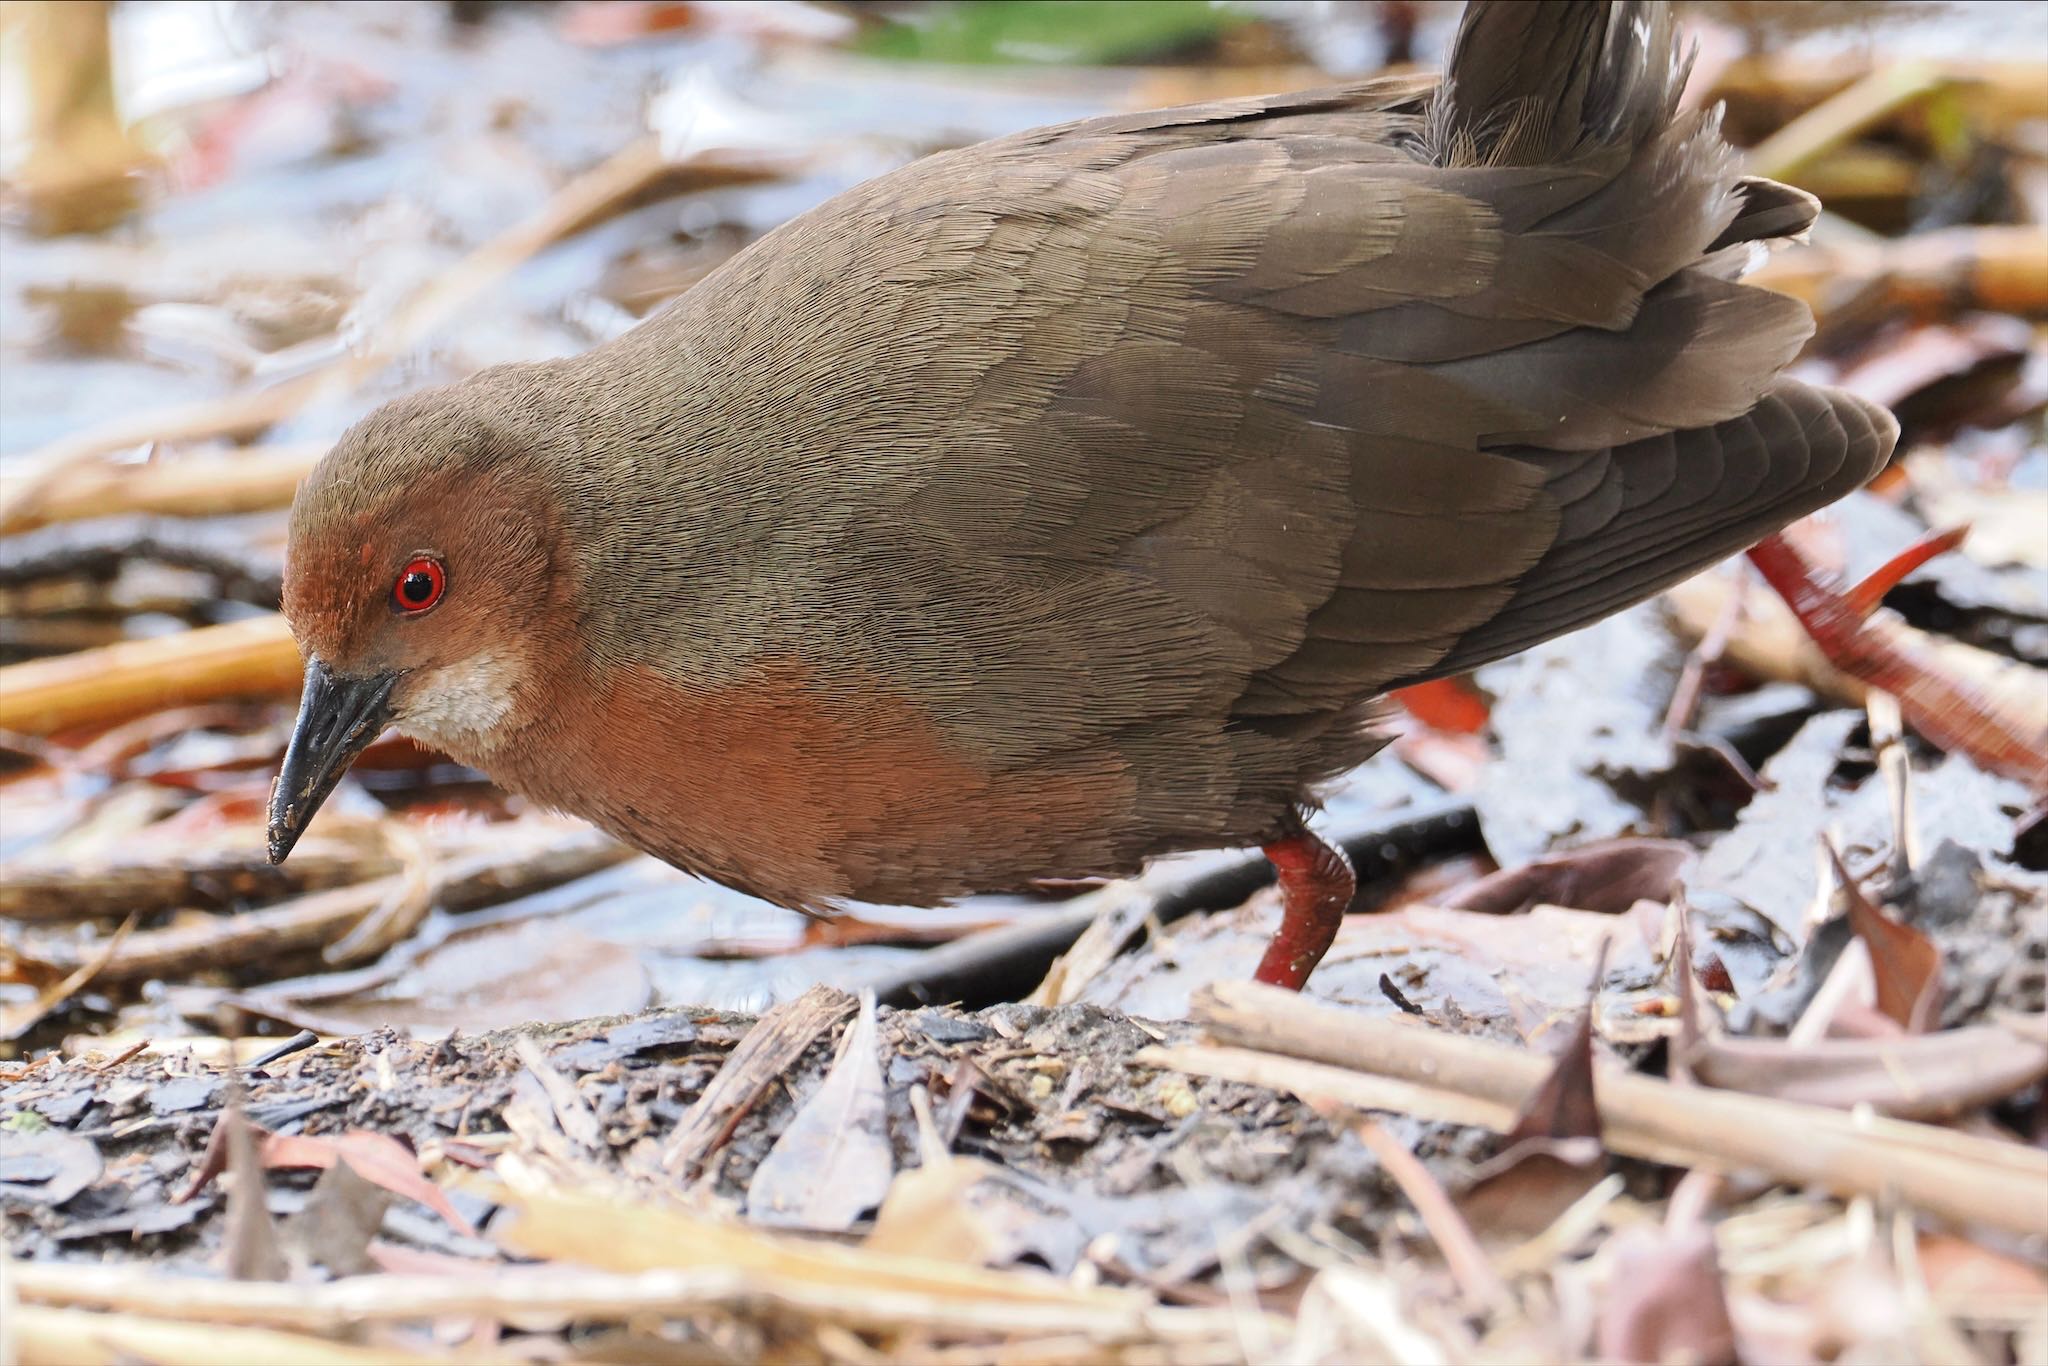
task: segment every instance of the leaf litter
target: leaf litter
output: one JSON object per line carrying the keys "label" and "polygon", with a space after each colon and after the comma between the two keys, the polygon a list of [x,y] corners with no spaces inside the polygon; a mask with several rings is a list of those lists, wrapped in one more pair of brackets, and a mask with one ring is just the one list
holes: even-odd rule
{"label": "leaf litter", "polygon": [[[324,440],[388,393],[497,361],[578,350],[617,332],[780,219],[915,150],[1081,113],[1318,80],[1333,18],[1268,17],[1188,30],[1212,65],[950,83],[848,57],[882,29],[823,10],[815,24],[681,5],[566,8],[442,31],[438,10],[321,17],[320,42],[273,31],[269,77],[214,49],[223,103],[163,111],[190,136],[166,197],[111,237],[7,237],[11,271],[7,363],[49,399],[9,418],[0,558],[3,663],[46,658],[108,683],[118,707],[86,715],[63,688],[1,717],[0,1004],[17,1039],[0,1069],[0,1208],[8,1222],[11,1332],[45,1354],[74,1341],[159,1360],[432,1358],[961,1360],[2048,1359],[2048,1175],[2039,1156],[2048,1050],[2048,883],[2039,777],[2010,762],[2048,722],[2042,387],[2026,341],[2048,287],[2002,234],[2030,234],[2039,99],[1973,50],[1938,54],[1873,130],[1795,151],[1831,214],[1762,272],[1820,308],[1807,372],[1899,406],[1910,430],[1894,472],[1792,538],[1868,633],[1923,672],[1897,704],[1830,658],[1767,591],[1723,570],[1569,640],[1408,697],[1394,753],[1350,779],[1319,819],[1361,867],[1362,900],[1303,1002],[1239,986],[1277,912],[1250,858],[1169,861],[1135,884],[806,923],[567,830],[408,743],[378,744],[286,870],[260,863],[260,806],[288,721],[282,701],[164,689],[185,645],[239,629],[229,682],[296,679],[296,656],[272,624],[283,503]],[[1905,40],[1793,60],[1706,25],[1705,78],[1752,136],[1881,87]],[[90,648],[146,636],[163,663],[109,673]],[[1880,162],[1912,187],[1872,201],[1829,187]],[[1957,140],[1999,149],[1991,171],[1955,178]],[[706,76],[672,80],[644,126],[638,92],[695,62]],[[123,421],[92,430],[112,382],[125,394]],[[2002,719],[1928,711],[1936,693]]]}

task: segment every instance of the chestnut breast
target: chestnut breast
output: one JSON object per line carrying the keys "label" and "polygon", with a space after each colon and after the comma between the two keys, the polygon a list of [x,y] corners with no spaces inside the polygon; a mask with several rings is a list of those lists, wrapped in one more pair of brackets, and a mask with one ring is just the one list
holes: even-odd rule
{"label": "chestnut breast", "polygon": [[1068,755],[1057,762],[1000,772],[990,758],[946,737],[923,710],[873,679],[839,676],[822,687],[818,669],[795,658],[764,660],[723,687],[690,688],[646,666],[628,665],[565,685],[579,703],[555,708],[541,729],[475,758],[509,786],[544,803],[580,813],[637,846],[684,868],[786,906],[820,912],[845,899],[919,904],[970,892],[1019,886],[1080,859],[1079,871],[1121,871],[1110,843],[1085,835],[1128,825],[1134,796],[1127,768],[1107,750]]}

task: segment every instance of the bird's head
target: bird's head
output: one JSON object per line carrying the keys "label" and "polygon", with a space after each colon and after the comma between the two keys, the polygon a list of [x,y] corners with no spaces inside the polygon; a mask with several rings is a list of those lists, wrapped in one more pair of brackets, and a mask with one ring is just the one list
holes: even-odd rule
{"label": "bird's head", "polygon": [[486,755],[530,716],[538,674],[573,632],[572,589],[553,492],[521,445],[461,390],[439,390],[399,399],[359,422],[316,467],[295,497],[289,525],[283,606],[306,663],[299,716],[270,802],[268,840],[271,861],[281,861],[349,765],[387,725],[463,757]]}

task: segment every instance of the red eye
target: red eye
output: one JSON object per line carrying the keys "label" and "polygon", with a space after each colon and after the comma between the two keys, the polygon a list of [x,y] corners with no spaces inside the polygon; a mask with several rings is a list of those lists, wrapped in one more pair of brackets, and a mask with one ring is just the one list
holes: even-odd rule
{"label": "red eye", "polygon": [[439,561],[428,557],[420,557],[409,562],[400,573],[391,592],[394,609],[407,614],[418,614],[430,609],[441,599],[446,587],[445,571]]}

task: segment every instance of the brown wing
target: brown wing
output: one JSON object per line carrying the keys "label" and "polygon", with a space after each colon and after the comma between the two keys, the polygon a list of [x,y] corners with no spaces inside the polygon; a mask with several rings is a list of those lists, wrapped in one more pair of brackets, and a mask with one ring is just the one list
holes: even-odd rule
{"label": "brown wing", "polygon": [[[1473,666],[1577,627],[1653,593],[1866,481],[1888,456],[1896,428],[1881,410],[1777,378],[1812,330],[1800,303],[1729,281],[1728,248],[1805,228],[1817,206],[1803,193],[1737,174],[1711,114],[1674,114],[1684,72],[1661,6],[1477,4],[1470,8],[1445,88],[1422,112],[1389,87],[1329,92],[1079,127],[1067,136],[1150,139],[1114,171],[1123,196],[1112,219],[1150,222],[1193,295],[1176,335],[1111,354],[1121,384],[1064,390],[1052,402],[1141,429],[1159,451],[1207,450],[1219,430],[1230,447],[1199,463],[1219,472],[1201,507],[1147,531],[1125,556],[1209,620],[1231,623],[1251,666],[1231,714],[1262,728],[1312,723],[1372,692]],[[1251,395],[1239,409],[1147,381],[1176,368],[1208,374],[1220,392]],[[1337,562],[1316,552],[1334,529]]]}

